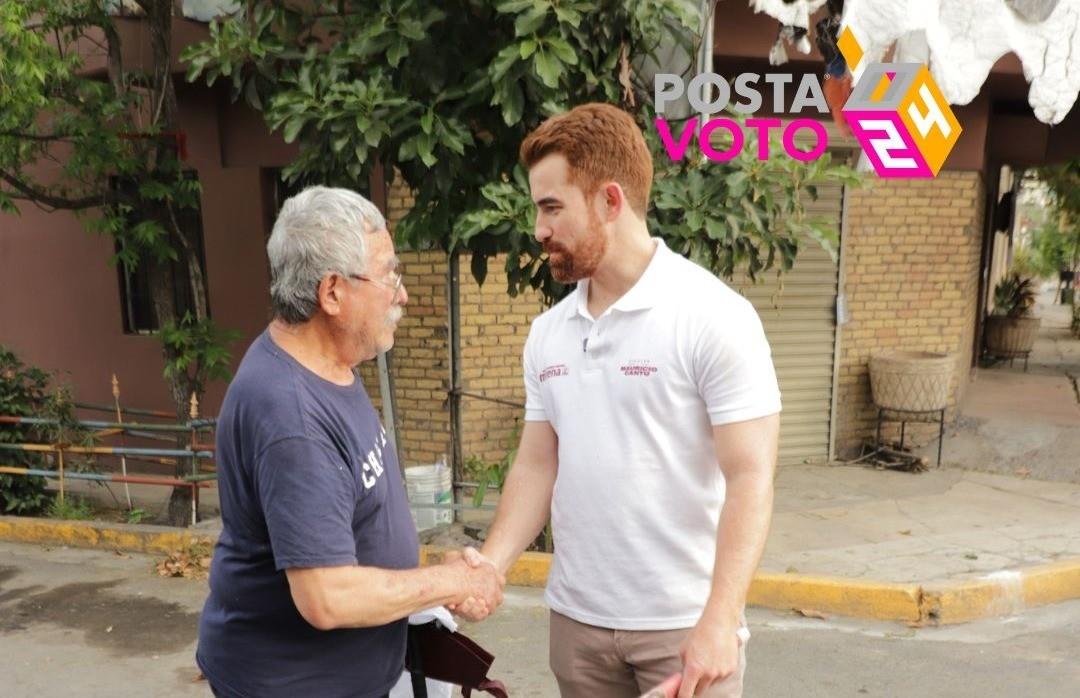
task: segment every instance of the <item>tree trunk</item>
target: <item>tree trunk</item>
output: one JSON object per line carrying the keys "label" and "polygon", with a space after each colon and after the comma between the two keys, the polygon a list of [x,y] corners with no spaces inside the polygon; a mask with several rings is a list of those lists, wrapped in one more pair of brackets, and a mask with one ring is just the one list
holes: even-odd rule
{"label": "tree trunk", "polygon": [[[151,108],[152,124],[162,133],[177,133],[179,125],[176,94],[171,72],[171,29],[173,10],[173,0],[144,0],[139,3],[146,13],[154,70]],[[154,276],[154,302],[160,324],[178,320],[171,271],[167,263],[156,265]],[[190,488],[177,487],[172,490],[166,518],[171,525],[183,526],[191,522],[192,492]],[[189,402],[193,386],[186,372],[177,372],[168,378],[169,388],[174,400],[178,422],[189,420]],[[176,142],[165,137],[156,143],[153,167],[159,170],[176,168],[177,149]],[[167,208],[159,209],[155,218],[165,229],[176,231],[174,237],[182,238],[180,251],[189,261],[193,252],[183,232],[178,229],[175,217]],[[195,291],[203,291],[201,268],[197,273],[197,278],[192,278],[190,262],[188,262],[189,280]],[[174,475],[179,478],[187,474],[187,463],[185,459],[178,459]],[[205,308],[205,296],[197,293],[195,301],[197,311]],[[183,448],[189,445],[186,438],[177,437],[177,448]],[[165,348],[166,360],[172,359]]]}

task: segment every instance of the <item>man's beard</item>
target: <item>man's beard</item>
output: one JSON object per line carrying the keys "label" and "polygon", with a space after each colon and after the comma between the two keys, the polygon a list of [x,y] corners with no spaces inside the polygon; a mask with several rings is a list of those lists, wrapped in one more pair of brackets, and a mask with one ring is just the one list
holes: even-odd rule
{"label": "man's beard", "polygon": [[579,240],[576,249],[572,252],[565,247],[548,239],[543,244],[543,249],[548,255],[548,262],[553,278],[560,283],[572,283],[593,276],[606,252],[607,241],[600,224],[599,218],[590,211],[588,227],[585,236]]}

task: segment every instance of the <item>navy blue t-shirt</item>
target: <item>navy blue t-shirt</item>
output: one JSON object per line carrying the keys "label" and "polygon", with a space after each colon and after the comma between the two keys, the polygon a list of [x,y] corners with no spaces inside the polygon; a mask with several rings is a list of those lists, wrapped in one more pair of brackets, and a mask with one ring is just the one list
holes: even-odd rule
{"label": "navy blue t-shirt", "polygon": [[418,564],[418,541],[393,449],[358,377],[351,386],[338,386],[312,373],[276,345],[266,331],[251,344],[225,396],[217,427],[217,472],[223,524],[210,571],[210,592],[200,620],[197,663],[212,685],[221,693],[255,697],[306,696],[364,698],[386,694],[402,673],[406,638],[406,619],[372,628],[319,631],[306,622],[294,606],[285,573],[287,568],[356,565],[395,569],[415,568]]}

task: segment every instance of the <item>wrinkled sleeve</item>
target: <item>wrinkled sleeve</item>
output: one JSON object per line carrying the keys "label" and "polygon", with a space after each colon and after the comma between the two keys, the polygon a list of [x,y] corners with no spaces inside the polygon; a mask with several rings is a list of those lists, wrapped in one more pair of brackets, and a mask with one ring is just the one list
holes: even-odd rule
{"label": "wrinkled sleeve", "polygon": [[301,567],[325,567],[357,564],[355,541],[352,528],[352,521],[356,505],[356,485],[350,470],[335,451],[310,438],[291,437],[275,442],[266,448],[256,462],[256,482],[260,504],[263,509],[276,568],[280,570]]}

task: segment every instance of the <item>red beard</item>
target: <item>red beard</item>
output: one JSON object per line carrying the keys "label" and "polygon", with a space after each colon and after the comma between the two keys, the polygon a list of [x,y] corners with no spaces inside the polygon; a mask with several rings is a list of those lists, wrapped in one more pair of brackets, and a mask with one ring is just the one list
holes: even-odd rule
{"label": "red beard", "polygon": [[561,283],[572,283],[593,276],[606,252],[607,241],[597,216],[590,210],[588,229],[572,252],[561,244],[553,242],[549,239],[542,244],[547,257],[553,278]]}

